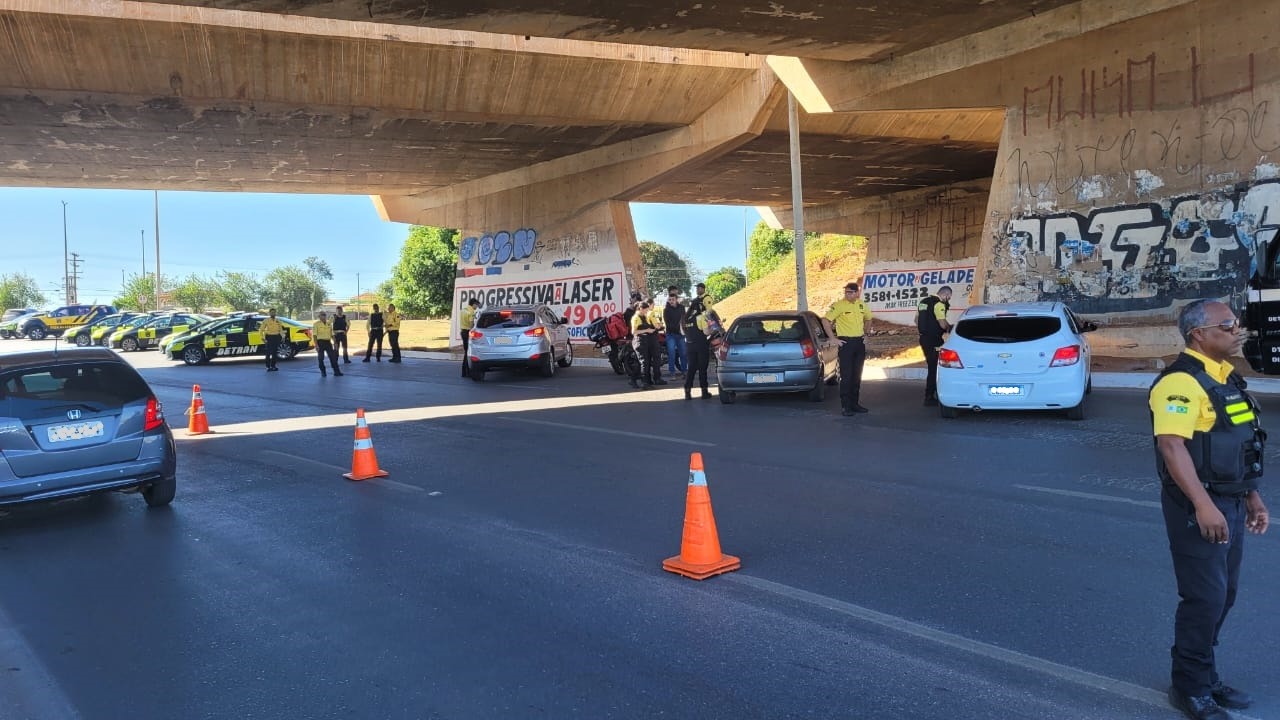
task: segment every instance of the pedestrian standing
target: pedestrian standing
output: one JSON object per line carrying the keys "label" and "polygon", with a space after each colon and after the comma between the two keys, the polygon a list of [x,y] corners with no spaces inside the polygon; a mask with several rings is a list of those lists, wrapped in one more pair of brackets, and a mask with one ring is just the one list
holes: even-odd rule
{"label": "pedestrian standing", "polygon": [[1229,360],[1240,351],[1245,336],[1229,305],[1213,300],[1197,300],[1182,309],[1178,326],[1187,348],[1158,376],[1149,393],[1158,474],[1162,483],[1161,502],[1180,601],[1175,614],[1169,698],[1172,705],[1194,720],[1224,720],[1230,717],[1223,708],[1246,709],[1252,702],[1248,695],[1224,683],[1218,673],[1215,656],[1220,630],[1236,598],[1243,551],[1244,530],[1260,535],[1269,528],[1269,514],[1258,491],[1266,434],[1260,427],[1259,408]]}
{"label": "pedestrian standing", "polygon": [[865,413],[869,411],[859,403],[861,378],[866,356],[864,334],[872,318],[871,310],[861,298],[859,284],[851,281],[844,287],[844,297],[836,302],[824,317],[833,324],[833,331],[839,342],[838,360],[841,377],[840,392],[843,416],[850,416],[856,413]]}
{"label": "pedestrian standing", "polygon": [[947,319],[952,290],[949,286],[942,286],[935,295],[930,295],[917,305],[916,325],[918,329],[921,347],[926,361],[927,369],[924,406],[938,406],[937,389],[937,367],[940,348],[944,341],[944,334],[950,331],[951,325]]}
{"label": "pedestrian standing", "polygon": [[369,362],[374,355],[374,350],[375,342],[377,347],[376,354],[377,362],[381,361],[382,346],[384,319],[378,304],[375,303],[367,321],[368,325],[368,345],[365,356],[361,362]]}
{"label": "pedestrian standing", "polygon": [[648,301],[642,301],[632,318],[631,325],[636,350],[641,362],[642,383],[646,387],[668,384],[660,376],[660,352],[658,344],[658,335],[660,320]]}
{"label": "pedestrian standing", "polygon": [[459,329],[463,349],[462,368],[462,377],[469,377],[469,344],[470,334],[475,324],[475,320],[480,301],[473,297],[468,300],[466,305],[460,314]]}
{"label": "pedestrian standing", "polygon": [[691,393],[695,376],[699,377],[702,399],[711,399],[707,375],[710,359],[710,343],[707,331],[708,325],[705,312],[699,311],[693,318],[686,318],[684,326],[687,354],[687,367],[684,382],[684,396],[686,400],[692,399]]}
{"label": "pedestrian standing", "polygon": [[333,341],[335,332],[332,325],[327,318],[327,313],[321,311],[313,324],[312,331],[316,345],[319,369],[322,376],[327,376],[324,359],[328,358],[335,376],[343,376],[338,366],[338,354]]}
{"label": "pedestrian standing", "polygon": [[685,314],[685,307],[680,303],[679,289],[673,285],[668,288],[668,295],[667,302],[663,309],[663,321],[666,331],[666,344],[668,355],[668,366],[669,374],[673,376],[684,373],[687,367],[686,344],[686,338],[683,332],[683,322]]}
{"label": "pedestrian standing", "polygon": [[331,321],[334,334],[334,341],[335,353],[340,348],[344,364],[351,364],[348,352],[348,336],[349,324],[347,316],[345,316],[343,306],[337,306],[335,313]]}
{"label": "pedestrian standing", "polygon": [[259,329],[265,339],[265,362],[267,371],[278,371],[277,362],[277,356],[282,340],[284,330],[281,322],[276,318],[276,308],[269,308],[268,317],[261,322]]}
{"label": "pedestrian standing", "polygon": [[400,350],[399,341],[400,327],[401,319],[399,314],[396,310],[394,304],[389,304],[384,318],[384,322],[390,347],[391,355],[388,362],[399,363],[402,361]]}

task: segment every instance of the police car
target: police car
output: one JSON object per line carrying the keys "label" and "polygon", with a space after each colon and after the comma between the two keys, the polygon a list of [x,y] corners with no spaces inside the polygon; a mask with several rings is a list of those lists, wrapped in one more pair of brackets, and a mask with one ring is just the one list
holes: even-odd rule
{"label": "police car", "polygon": [[184,313],[165,313],[153,317],[140,325],[123,328],[111,336],[111,347],[129,352],[158,346],[160,340],[174,333],[187,331],[193,327],[209,320],[208,316]]}
{"label": "police car", "polygon": [[[166,357],[172,360],[181,360],[188,365],[196,365],[206,363],[217,357],[265,356],[265,339],[259,328],[266,315],[252,314],[225,318],[211,323],[198,330],[187,333],[167,345]],[[278,317],[285,329],[285,336],[277,352],[277,359],[287,360],[313,347],[311,327],[288,318]]]}
{"label": "police car", "polygon": [[71,329],[85,325],[100,318],[117,312],[115,307],[107,305],[82,305],[78,304],[60,307],[50,312],[36,314],[26,319],[18,329],[21,334],[32,340],[42,340],[50,336],[56,337]]}
{"label": "police car", "polygon": [[145,317],[145,314],[137,312],[122,312],[105,316],[88,324],[69,330],[64,334],[63,339],[80,347],[103,344],[121,324],[138,317]]}

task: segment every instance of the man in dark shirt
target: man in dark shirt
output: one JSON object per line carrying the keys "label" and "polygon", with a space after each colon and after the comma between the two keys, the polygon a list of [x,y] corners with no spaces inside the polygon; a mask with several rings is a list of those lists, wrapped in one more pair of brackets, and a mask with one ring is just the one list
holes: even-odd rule
{"label": "man in dark shirt", "polygon": [[335,313],[331,321],[334,337],[334,347],[335,353],[340,350],[345,364],[350,364],[347,335],[349,328],[349,321],[345,314],[342,306],[337,306]]}
{"label": "man in dark shirt", "polygon": [[684,374],[687,366],[687,358],[686,339],[682,331],[685,314],[685,308],[680,302],[679,288],[673,285],[668,287],[668,299],[663,311],[668,358],[669,374],[673,376]]}
{"label": "man in dark shirt", "polygon": [[369,362],[374,355],[374,347],[376,342],[376,357],[379,363],[381,359],[384,319],[380,310],[379,305],[375,303],[368,319],[368,346],[363,362]]}

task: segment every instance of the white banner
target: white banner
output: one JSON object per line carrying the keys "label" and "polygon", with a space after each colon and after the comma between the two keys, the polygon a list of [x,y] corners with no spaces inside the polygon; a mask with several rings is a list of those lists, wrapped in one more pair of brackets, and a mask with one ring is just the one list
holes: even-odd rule
{"label": "white banner", "polygon": [[864,273],[862,284],[863,298],[877,318],[899,324],[913,325],[918,303],[944,286],[951,287],[953,294],[950,305],[953,312],[968,307],[969,296],[973,289],[976,270],[976,259],[968,259],[949,263],[928,263],[890,262],[868,265]]}

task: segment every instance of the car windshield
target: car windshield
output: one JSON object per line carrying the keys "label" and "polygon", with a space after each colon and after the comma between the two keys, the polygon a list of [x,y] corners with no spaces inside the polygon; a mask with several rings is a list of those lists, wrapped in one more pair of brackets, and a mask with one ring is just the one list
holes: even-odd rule
{"label": "car windshield", "polygon": [[753,343],[797,342],[809,336],[800,318],[761,318],[759,319],[741,319],[735,323],[730,332],[730,343]]}
{"label": "car windshield", "polygon": [[151,316],[142,316],[135,318],[133,318],[121,324],[124,328],[136,328],[148,323],[155,319]]}
{"label": "car windshield", "polygon": [[990,343],[1012,343],[1032,341],[1048,337],[1059,331],[1061,327],[1061,320],[1053,316],[998,316],[959,320],[955,331],[958,336],[975,342]]}
{"label": "car windshield", "polygon": [[536,321],[535,313],[531,311],[516,311],[505,310],[485,312],[477,320],[477,328],[515,328],[532,326]]}
{"label": "car windshield", "polygon": [[147,399],[151,393],[139,375],[128,367],[118,362],[90,362],[21,368],[0,374],[0,416],[27,420],[47,417],[52,414],[74,410],[94,412],[118,408],[125,404]]}

